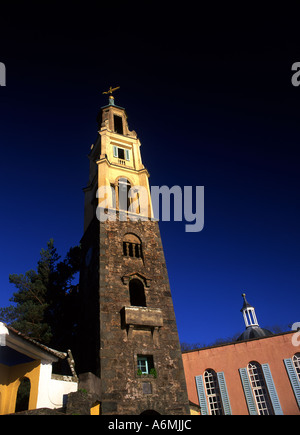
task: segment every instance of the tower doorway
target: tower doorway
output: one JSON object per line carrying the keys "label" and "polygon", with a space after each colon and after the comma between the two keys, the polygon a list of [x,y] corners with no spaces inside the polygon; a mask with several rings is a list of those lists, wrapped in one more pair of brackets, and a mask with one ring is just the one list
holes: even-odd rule
{"label": "tower doorway", "polygon": [[147,410],[143,411],[140,415],[161,415],[161,414],[154,410]]}

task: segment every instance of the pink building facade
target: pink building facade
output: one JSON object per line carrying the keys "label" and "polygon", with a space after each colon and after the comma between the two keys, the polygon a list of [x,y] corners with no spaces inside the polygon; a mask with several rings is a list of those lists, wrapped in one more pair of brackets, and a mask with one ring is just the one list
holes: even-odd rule
{"label": "pink building facade", "polygon": [[189,400],[200,406],[200,414],[205,415],[223,414],[240,415],[259,415],[263,414],[300,415],[300,345],[295,347],[295,341],[291,340],[296,331],[291,332],[239,341],[230,344],[214,346],[197,350],[183,352],[183,360]]}

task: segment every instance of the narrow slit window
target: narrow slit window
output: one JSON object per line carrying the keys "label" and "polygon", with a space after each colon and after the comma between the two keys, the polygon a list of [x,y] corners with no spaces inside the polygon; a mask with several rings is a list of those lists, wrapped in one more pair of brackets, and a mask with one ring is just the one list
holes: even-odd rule
{"label": "narrow slit window", "polygon": [[119,134],[123,135],[123,124],[122,117],[115,115],[114,116],[114,131]]}
{"label": "narrow slit window", "polygon": [[120,178],[118,184],[118,188],[119,188],[118,192],[119,202],[119,209],[122,210],[128,211],[128,210],[130,206],[130,199],[128,194],[130,190],[131,186],[130,184],[126,178]]}

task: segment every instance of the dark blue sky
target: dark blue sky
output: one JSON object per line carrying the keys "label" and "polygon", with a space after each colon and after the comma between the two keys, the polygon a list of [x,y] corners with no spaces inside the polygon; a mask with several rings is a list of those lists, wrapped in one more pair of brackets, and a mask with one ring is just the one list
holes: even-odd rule
{"label": "dark blue sky", "polygon": [[130,129],[136,130],[141,141],[143,162],[149,171],[151,185],[205,186],[205,227],[200,233],[185,233],[183,223],[162,222],[160,226],[169,275],[180,339],[187,342],[209,343],[218,338],[226,338],[244,329],[241,309],[243,291],[254,306],[260,326],[286,325],[299,321],[299,249],[300,241],[299,110],[300,88],[291,85],[292,64],[300,60],[297,30],[292,11],[270,10],[264,15],[262,10],[236,10],[234,15],[228,9],[196,10],[174,6],[164,10],[152,2],[134,9],[126,4],[111,7],[100,4],[91,10],[82,2],[74,2],[72,8],[35,6],[33,2],[2,10],[0,61],[6,65],[7,87],[0,87],[0,136],[2,156],[0,163],[1,201],[0,306],[6,306],[15,288],[7,281],[9,273],[22,273],[36,266],[40,250],[52,236],[60,254],[64,256],[70,246],[78,244],[83,232],[83,189],[88,179],[88,153],[97,136],[96,114],[107,101],[101,92],[111,86],[122,86],[116,94],[116,104],[126,107]]}

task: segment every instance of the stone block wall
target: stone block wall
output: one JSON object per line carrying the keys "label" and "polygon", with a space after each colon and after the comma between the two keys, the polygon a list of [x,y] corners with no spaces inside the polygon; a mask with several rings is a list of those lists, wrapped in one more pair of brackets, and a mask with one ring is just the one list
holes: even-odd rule
{"label": "stone block wall", "polygon": [[[180,347],[173,304],[158,223],[154,221],[111,221],[101,222],[94,220],[82,240],[83,251],[87,252],[93,245],[93,254],[89,265],[84,264],[81,276],[81,290],[83,317],[85,325],[81,358],[86,361],[79,365],[86,371],[90,371],[101,378],[101,413],[106,414],[139,414],[145,411],[152,410],[162,414],[189,414],[189,408]],[[140,280],[144,287],[146,306],[133,308],[130,301],[129,286],[132,279]],[[141,241],[142,256],[138,258],[124,254],[123,239],[127,233],[135,234]],[[143,375],[138,374],[137,358],[142,355],[152,357],[155,370],[151,374]],[[87,346],[93,346],[92,350]]]}

